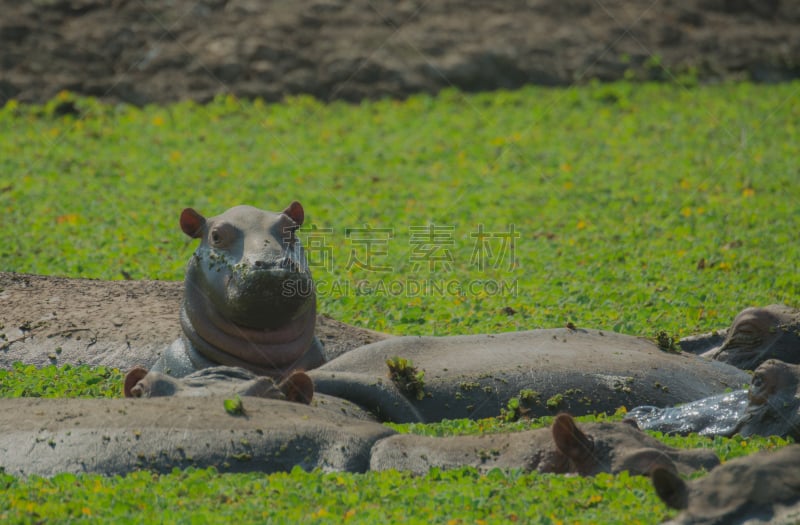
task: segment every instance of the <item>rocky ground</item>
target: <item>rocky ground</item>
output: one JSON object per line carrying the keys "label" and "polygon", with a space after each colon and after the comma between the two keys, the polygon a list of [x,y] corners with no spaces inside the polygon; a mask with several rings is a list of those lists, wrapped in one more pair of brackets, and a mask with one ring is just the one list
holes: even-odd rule
{"label": "rocky ground", "polygon": [[[180,335],[179,313],[183,289],[183,282],[147,281],[107,281],[65,278],[0,272],[0,368],[8,368],[17,361],[39,365],[70,363],[113,366],[125,369],[141,365],[149,368],[172,341]],[[389,335],[348,325],[320,314],[317,321],[316,333],[329,359],[354,348],[383,339]]]}
{"label": "rocky ground", "polygon": [[27,2],[0,0],[0,105],[10,98],[41,102],[64,90],[140,105],[186,99],[206,101],[221,92],[276,101],[289,94],[307,93],[324,100],[402,97],[417,92],[435,92],[450,85],[468,91],[518,87],[526,84],[569,85],[594,79],[611,80],[625,77],[667,79],[689,72],[704,82],[736,77],[768,82],[800,78],[800,3],[784,0],[510,0],[495,2],[471,0],[170,0],[34,0]]}

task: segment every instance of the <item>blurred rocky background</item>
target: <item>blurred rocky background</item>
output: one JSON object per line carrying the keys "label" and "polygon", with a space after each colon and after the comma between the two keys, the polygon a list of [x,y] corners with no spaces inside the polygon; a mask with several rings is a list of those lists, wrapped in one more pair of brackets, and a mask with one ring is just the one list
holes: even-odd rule
{"label": "blurred rocky background", "polygon": [[46,101],[62,90],[140,105],[190,99],[205,102],[221,92],[273,101],[291,94],[310,94],[322,100],[400,97],[419,92],[433,93],[451,86],[467,91],[517,88],[525,84],[558,85],[622,79],[713,82],[728,79],[748,79],[759,82],[778,82],[800,77],[800,2],[785,0],[341,0],[0,0],[0,105],[10,98],[34,102]]}

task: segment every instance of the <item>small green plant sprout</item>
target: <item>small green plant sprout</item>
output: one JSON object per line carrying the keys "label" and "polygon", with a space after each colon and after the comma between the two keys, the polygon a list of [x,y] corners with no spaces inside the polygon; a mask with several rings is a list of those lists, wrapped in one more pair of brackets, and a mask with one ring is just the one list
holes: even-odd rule
{"label": "small green plant sprout", "polygon": [[224,407],[227,413],[236,416],[246,415],[242,400],[238,394],[232,399],[224,399]]}
{"label": "small green plant sprout", "polygon": [[539,403],[539,392],[529,389],[522,389],[518,395],[509,399],[506,408],[501,409],[500,419],[506,422],[515,422],[522,418],[529,417],[530,409],[531,405]]}
{"label": "small green plant sprout", "polygon": [[552,410],[556,410],[560,408],[564,400],[563,394],[557,393],[548,399],[545,404],[548,409]]}
{"label": "small green plant sprout", "polygon": [[387,360],[386,363],[389,370],[389,377],[397,386],[404,393],[420,401],[425,396],[424,387],[424,376],[425,372],[417,370],[411,361],[407,359],[396,356]]}
{"label": "small green plant sprout", "polygon": [[501,409],[500,419],[506,422],[514,422],[518,420],[521,416],[520,411],[520,398],[515,396],[509,399],[506,408]]}
{"label": "small green plant sprout", "polygon": [[681,351],[678,339],[670,335],[662,330],[657,332],[655,337],[655,341],[657,345],[661,350],[665,352],[676,353],[680,353]]}

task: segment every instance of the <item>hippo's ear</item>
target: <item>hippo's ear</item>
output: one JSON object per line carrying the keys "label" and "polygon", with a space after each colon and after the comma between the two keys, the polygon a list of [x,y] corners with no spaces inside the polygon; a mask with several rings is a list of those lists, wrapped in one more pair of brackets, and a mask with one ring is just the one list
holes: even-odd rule
{"label": "hippo's ear", "polygon": [[297,402],[306,404],[310,404],[312,400],[314,392],[314,387],[313,382],[309,376],[303,371],[293,371],[286,379],[280,383],[279,387],[289,401]]}
{"label": "hippo's ear", "polygon": [[555,417],[552,428],[553,438],[557,448],[560,452],[577,464],[579,469],[584,468],[589,466],[588,462],[592,462],[592,453],[594,449],[594,445],[593,440],[581,431],[575,423],[573,418],[569,414],[563,413]]}
{"label": "hippo's ear", "polygon": [[297,201],[294,201],[282,212],[289,217],[299,226],[303,224],[304,220],[304,210],[301,204]]}
{"label": "hippo's ear", "polygon": [[183,232],[190,237],[195,238],[201,237],[202,229],[205,224],[206,220],[202,215],[191,208],[187,208],[182,211],[180,218],[180,225]]}
{"label": "hippo's ear", "polygon": [[125,397],[137,397],[133,391],[133,389],[137,384],[140,381],[147,375],[148,371],[141,367],[136,367],[127,372],[124,382],[124,393]]}
{"label": "hippo's ear", "polygon": [[688,490],[685,482],[673,471],[667,468],[657,467],[651,473],[652,482],[658,496],[666,505],[673,509],[682,510],[688,507]]}
{"label": "hippo's ear", "polygon": [[627,470],[630,474],[637,475],[647,475],[651,476],[655,470],[665,469],[677,474],[675,465],[668,455],[662,451],[652,448],[643,448],[626,455],[622,455],[621,460],[615,469],[620,471]]}

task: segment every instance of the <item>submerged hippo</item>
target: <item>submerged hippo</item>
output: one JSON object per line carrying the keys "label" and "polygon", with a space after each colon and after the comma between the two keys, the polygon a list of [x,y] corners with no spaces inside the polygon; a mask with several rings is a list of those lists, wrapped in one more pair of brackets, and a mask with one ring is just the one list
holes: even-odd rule
{"label": "submerged hippo", "polygon": [[758,367],[753,374],[749,390],[737,390],[674,407],[660,408],[650,406],[638,407],[630,411],[626,417],[644,429],[684,435],[691,433],[706,435],[719,435],[728,437],[739,434],[745,437],[752,435],[791,437],[800,440],[800,365],[788,364],[778,360],[767,360]]}
{"label": "submerged hippo", "polygon": [[604,472],[615,473],[626,471],[635,475],[649,475],[656,467],[677,473],[687,474],[700,469],[710,470],[720,463],[712,451],[702,449],[681,450],[670,447],[649,436],[633,425],[618,422],[585,424],[582,431],[570,415],[561,413],[556,417],[551,428],[509,433],[475,436],[458,436],[445,438],[410,435],[400,435],[379,441],[372,449],[370,466],[372,470],[398,469],[425,475],[431,467],[450,469],[468,465],[484,472],[494,468],[533,470],[546,473],[576,474],[589,476]]}
{"label": "submerged hippo", "polygon": [[180,313],[182,334],[153,366],[153,370],[179,377],[210,366],[223,365],[243,367],[265,376],[280,377],[295,369],[310,369],[324,363],[321,345],[314,335],[316,316],[316,297],[304,252],[295,232],[304,222],[304,209],[296,200],[280,213],[267,212],[250,206],[237,206],[216,217],[206,218],[191,208],[184,209],[179,219],[181,228],[187,236],[200,239],[200,244],[186,267],[184,297]]}
{"label": "submerged hippo", "polygon": [[393,468],[422,472],[427,464],[451,468],[471,465],[483,470],[499,467],[586,475],[627,470],[634,474],[647,474],[656,466],[683,473],[716,465],[719,460],[708,450],[684,451],[670,448],[625,423],[588,423],[580,430],[569,415],[558,415],[552,429],[541,429],[477,438],[468,435],[437,438],[399,434],[378,422],[359,420],[328,408],[250,396],[241,397],[241,414],[233,415],[225,409],[225,397],[214,396],[164,397],[113,400],[17,398],[0,400],[0,465],[7,474],[51,476],[61,472],[121,475],[140,469],[169,473],[174,467],[214,467],[223,472],[265,472],[288,471],[297,466],[309,470],[360,472]]}
{"label": "submerged hippo", "polygon": [[800,363],[800,311],[782,304],[774,304],[765,307],[747,308],[739,313],[728,330],[700,336],[693,336],[681,340],[681,348],[708,358],[728,363],[745,370],[753,370],[760,364],[768,359],[778,359],[788,363]]}
{"label": "submerged hippo", "polygon": [[800,441],[800,365],[788,364],[778,360],[770,360],[763,363],[754,373],[748,395],[749,403],[744,414],[732,431],[746,437],[752,435],[769,435],[788,436]]}
{"label": "submerged hippo", "polygon": [[682,511],[670,524],[677,525],[754,524],[800,524],[800,445],[791,445],[774,452],[762,452],[734,459],[712,470],[708,475],[688,483],[668,469],[656,468],[652,473],[652,482],[660,498],[669,506]]}
{"label": "submerged hippo", "polygon": [[345,415],[364,420],[377,420],[373,415],[346,400],[324,395],[315,395],[313,381],[304,371],[293,371],[286,378],[279,382],[269,377],[260,376],[248,370],[237,367],[216,366],[199,370],[181,378],[177,378],[155,371],[149,371],[139,366],[127,372],[123,389],[125,397],[133,398],[182,397],[194,398],[214,396],[231,398],[248,396],[297,402],[325,408],[341,415]]}
{"label": "submerged hippo", "polygon": [[158,397],[199,397],[216,395],[221,396],[249,396],[273,399],[279,399],[309,404],[313,397],[313,382],[303,371],[295,371],[279,383],[268,377],[260,376],[242,368],[221,366],[203,369],[179,379],[154,371],[150,372],[140,367],[135,368],[126,374],[123,390],[125,397],[145,398]]}

